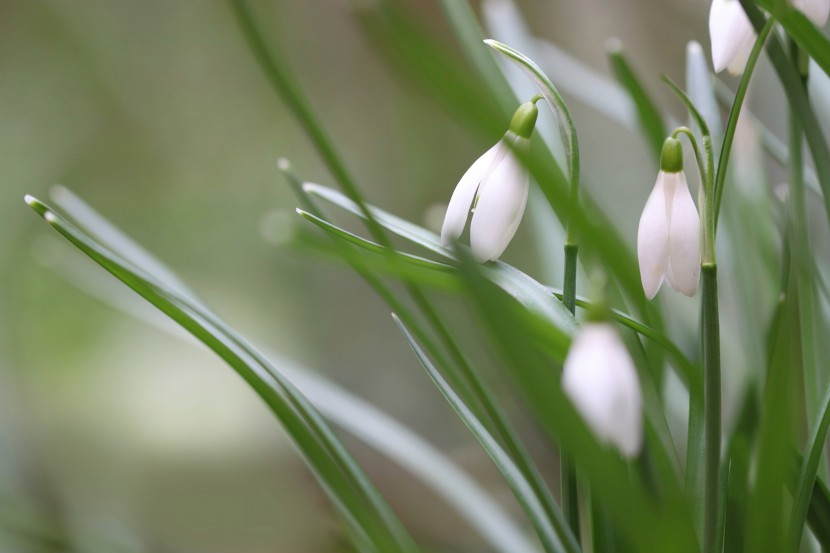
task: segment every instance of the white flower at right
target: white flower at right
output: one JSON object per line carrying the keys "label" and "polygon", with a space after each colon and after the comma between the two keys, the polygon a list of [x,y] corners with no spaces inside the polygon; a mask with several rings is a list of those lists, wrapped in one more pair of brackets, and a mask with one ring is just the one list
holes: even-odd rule
{"label": "white flower at right", "polygon": [[[744,70],[756,38],[755,30],[738,0],[713,0],[710,9],[709,25],[713,65],[716,73],[728,69],[729,73],[736,75],[742,74]],[[803,12],[805,16],[817,26],[822,27],[826,24],[830,15],[830,0],[788,0],[793,7]]]}

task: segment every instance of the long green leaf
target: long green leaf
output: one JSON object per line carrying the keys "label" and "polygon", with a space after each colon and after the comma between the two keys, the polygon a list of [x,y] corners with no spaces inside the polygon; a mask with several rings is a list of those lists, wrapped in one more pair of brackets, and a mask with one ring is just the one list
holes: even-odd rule
{"label": "long green leaf", "polygon": [[[575,323],[573,317],[556,297],[550,291],[526,274],[503,262],[499,261],[488,265],[488,276],[529,309],[542,315],[557,328],[568,337],[575,331]],[[454,252],[444,246],[437,235],[408,221],[373,206],[368,206],[375,218],[387,230],[449,259],[453,260],[457,259]],[[321,198],[361,217],[358,207],[344,195],[337,191],[317,184],[307,183],[303,186],[309,194]]]}
{"label": "long green leaf", "polygon": [[[779,38],[773,32],[767,42],[768,55],[783,87],[790,106],[802,127],[812,156],[820,186],[823,192],[825,212],[830,220],[830,153],[825,139],[809,101],[800,74],[787,55]],[[741,4],[758,32],[762,31],[767,22],[753,0],[740,0]],[[830,57],[830,47],[821,54],[823,59]],[[822,66],[826,73],[830,64]],[[818,52],[807,50],[812,56]],[[789,17],[799,17],[797,14]]]}
{"label": "long green leaf", "polygon": [[827,386],[819,413],[819,417],[812,423],[804,454],[793,494],[793,504],[790,518],[789,541],[792,551],[798,550],[814,491],[818,468],[830,424],[830,386]]}
{"label": "long green leaf", "polygon": [[[528,542],[524,534],[478,484],[450,460],[409,429],[383,412],[323,376],[313,373],[274,353],[268,351],[267,356],[271,365],[275,366],[309,398],[324,416],[399,464],[442,496],[496,549],[505,553],[517,551],[532,553],[535,549]],[[128,262],[145,267],[156,280],[173,288],[187,289],[173,270],[132,240],[68,189],[56,186],[51,192],[52,199],[75,219],[83,221],[83,225],[92,236],[119,252]],[[140,297],[131,296],[114,281],[84,264],[74,263],[52,268],[83,292],[151,326],[178,338],[191,337],[167,321],[162,314],[154,312],[145,313]],[[387,260],[387,256],[374,256],[380,260]],[[201,305],[198,299],[191,293],[194,302]]]}
{"label": "long green leaf", "polygon": [[191,305],[189,301],[154,280],[142,270],[132,266],[97,243],[41,202],[28,196],[27,201],[47,222],[76,247],[183,327],[220,356],[256,391],[279,418],[302,452],[307,462],[318,477],[349,526],[360,547],[369,547],[380,552],[387,550],[409,552],[417,550],[389,508],[316,411],[298,391],[278,371],[264,365],[249,352],[254,349],[241,346],[238,337],[228,335],[220,329],[210,315]]}
{"label": "long green leaf", "polygon": [[432,363],[397,316],[393,312],[393,317],[407,341],[431,379],[448,402],[474,435],[500,472],[533,524],[546,551],[576,553],[580,550],[575,538],[570,532],[561,512],[557,511],[557,516],[548,521],[544,508],[522,473],[496,441],[455,392]]}
{"label": "long green leaf", "polygon": [[660,111],[634,71],[624,55],[621,43],[612,40],[608,49],[608,59],[620,85],[626,90],[636,106],[640,126],[654,156],[659,156],[663,142],[667,136],[666,126]]}
{"label": "long green leaf", "polygon": [[618,540],[637,545],[637,551],[692,551],[696,549],[694,532],[680,496],[682,492],[676,482],[661,482],[659,498],[650,495],[638,475],[632,473],[614,451],[599,444],[562,390],[558,372],[551,367],[552,362],[537,346],[528,327],[528,314],[513,302],[484,276],[479,265],[461,248],[458,253],[470,296],[486,323],[492,345],[505,361],[504,365],[520,386],[529,405],[553,440],[558,443],[590,482],[600,501],[606,506],[620,534]]}

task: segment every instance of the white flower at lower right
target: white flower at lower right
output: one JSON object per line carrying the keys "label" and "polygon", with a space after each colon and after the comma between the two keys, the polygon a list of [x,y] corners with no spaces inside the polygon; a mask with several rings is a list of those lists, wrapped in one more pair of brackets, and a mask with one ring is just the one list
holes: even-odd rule
{"label": "white flower at lower right", "polygon": [[643,433],[642,408],[642,396],[638,376],[632,360],[620,336],[612,324],[605,322],[588,322],[580,330],[573,342],[564,364],[562,379],[563,389],[600,442],[614,445],[627,459],[637,456],[642,446]]}

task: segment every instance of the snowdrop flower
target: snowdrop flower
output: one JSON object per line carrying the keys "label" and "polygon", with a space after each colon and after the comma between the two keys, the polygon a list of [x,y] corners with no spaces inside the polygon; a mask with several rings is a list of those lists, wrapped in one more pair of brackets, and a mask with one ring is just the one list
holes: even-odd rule
{"label": "snowdrop flower", "polygon": [[470,240],[473,257],[479,262],[494,261],[499,258],[516,232],[523,215],[529,191],[529,174],[510,146],[521,152],[528,152],[530,145],[530,139],[539,112],[532,101],[521,105],[512,118],[509,129],[498,143],[477,159],[461,178],[449,202],[441,232],[442,244],[448,245],[458,238],[464,230],[469,214],[473,213],[470,229]]}
{"label": "snowdrop flower", "polygon": [[642,441],[642,399],[639,381],[634,365],[620,337],[612,325],[606,322],[588,322],[582,328],[573,343],[564,364],[562,379],[563,389],[601,442],[613,444],[626,458],[632,458],[640,452]]}
{"label": "snowdrop flower", "polygon": [[[713,63],[715,72],[721,72],[725,68],[732,74],[737,76],[743,72],[755,41],[756,34],[752,25],[738,0],[713,0],[711,5],[709,23]],[[830,0],[789,0],[790,4],[795,8],[803,12],[806,17],[820,28],[826,24],[830,15]]]}
{"label": "snowdrop flower", "polygon": [[691,195],[683,172],[682,149],[680,142],[673,138],[667,138],[664,144],[661,155],[661,170],[641,216],[638,229],[638,256],[643,287],[647,299],[653,299],[665,279],[670,287],[688,296],[696,295],[700,270],[700,219]]}
{"label": "snowdrop flower", "polygon": [[714,71],[718,73],[726,69],[733,75],[739,75],[743,72],[750,55],[756,36],[755,30],[738,0],[713,0],[710,11],[709,26]]}

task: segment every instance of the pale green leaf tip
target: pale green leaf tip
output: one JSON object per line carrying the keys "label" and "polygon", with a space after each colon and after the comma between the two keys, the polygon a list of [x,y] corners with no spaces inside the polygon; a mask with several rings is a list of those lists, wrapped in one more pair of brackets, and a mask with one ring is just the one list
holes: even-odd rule
{"label": "pale green leaf tip", "polygon": [[292,165],[290,161],[285,157],[281,157],[277,159],[276,165],[279,170],[284,172],[288,172],[292,170]]}
{"label": "pale green leaf tip", "polygon": [[30,207],[34,207],[39,203],[40,203],[34,196],[27,194],[24,196],[24,200]]}

